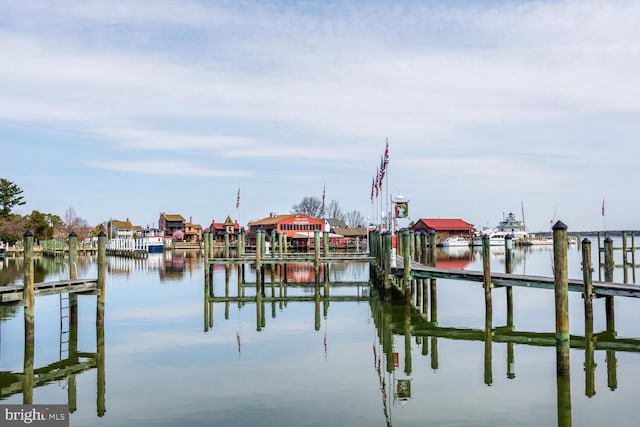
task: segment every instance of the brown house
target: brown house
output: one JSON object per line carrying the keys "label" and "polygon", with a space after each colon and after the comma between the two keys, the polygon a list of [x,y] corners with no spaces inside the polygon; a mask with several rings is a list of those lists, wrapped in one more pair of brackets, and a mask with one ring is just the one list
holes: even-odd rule
{"label": "brown house", "polygon": [[201,224],[194,224],[192,221],[192,217],[190,217],[190,221],[185,224],[184,239],[187,242],[202,242],[202,232],[203,232]]}
{"label": "brown house", "polygon": [[165,237],[172,237],[175,232],[179,230],[186,236],[186,221],[181,215],[177,214],[167,214],[162,212],[159,219],[158,224],[158,229],[163,230]]}
{"label": "brown house", "polygon": [[240,231],[240,226],[237,221],[233,221],[228,215],[224,222],[218,222],[212,221],[211,225],[204,231],[208,232],[212,232],[214,241],[218,241],[220,242],[224,241],[225,234],[229,234],[229,241],[233,242],[237,241],[237,237]]}

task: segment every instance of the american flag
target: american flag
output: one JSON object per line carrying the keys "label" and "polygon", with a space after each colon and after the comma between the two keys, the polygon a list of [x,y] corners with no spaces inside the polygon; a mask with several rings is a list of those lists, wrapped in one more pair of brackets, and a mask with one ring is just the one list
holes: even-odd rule
{"label": "american flag", "polygon": [[387,166],[389,162],[389,153],[388,138],[386,141],[386,145],[384,155],[384,171],[386,171]]}
{"label": "american flag", "polygon": [[372,178],[372,183],[371,194],[370,198],[372,203],[373,203],[375,191],[375,178]]}
{"label": "american flag", "polygon": [[603,198],[601,210],[601,213],[604,218],[605,215],[605,199]]}
{"label": "american flag", "polygon": [[236,202],[236,209],[239,209],[240,205],[240,190],[238,187]]}

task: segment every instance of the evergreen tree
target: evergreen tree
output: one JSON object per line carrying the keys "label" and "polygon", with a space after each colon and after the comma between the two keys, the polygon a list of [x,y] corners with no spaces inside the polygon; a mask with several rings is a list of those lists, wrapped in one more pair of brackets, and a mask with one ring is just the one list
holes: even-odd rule
{"label": "evergreen tree", "polygon": [[21,195],[23,192],[16,184],[4,178],[0,178],[0,220],[8,219],[14,206],[23,205],[26,203]]}

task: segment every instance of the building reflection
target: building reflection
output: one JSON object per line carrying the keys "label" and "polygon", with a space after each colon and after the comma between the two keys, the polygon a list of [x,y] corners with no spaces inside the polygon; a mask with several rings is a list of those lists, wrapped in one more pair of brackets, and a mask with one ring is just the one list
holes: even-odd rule
{"label": "building reflection", "polygon": [[107,261],[109,274],[124,276],[128,276],[136,271],[140,271],[150,273],[157,273],[161,282],[182,280],[185,275],[192,275],[201,268],[202,262],[202,256],[200,251],[188,250],[174,250],[161,253],[151,253],[145,258],[137,258],[117,256],[108,256]]}

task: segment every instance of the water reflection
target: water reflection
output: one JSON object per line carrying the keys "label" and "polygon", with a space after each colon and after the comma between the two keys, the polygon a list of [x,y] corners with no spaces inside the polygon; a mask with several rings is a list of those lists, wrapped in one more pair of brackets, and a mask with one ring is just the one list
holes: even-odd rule
{"label": "water reflection", "polygon": [[151,253],[145,258],[137,258],[113,256],[107,256],[107,266],[109,275],[128,276],[136,271],[140,271],[158,275],[161,282],[182,280],[185,274],[192,275],[195,271],[200,269],[202,264],[202,256],[200,251],[188,250],[175,250],[162,253]]}
{"label": "water reflection", "polygon": [[[513,314],[507,316],[507,324],[503,326],[492,326],[491,307],[487,307],[485,315],[485,329],[476,329],[465,327],[443,327],[438,324],[436,307],[438,301],[431,299],[431,313],[425,304],[406,304],[406,297],[399,297],[386,303],[380,298],[372,298],[370,304],[378,335],[378,341],[374,345],[374,360],[384,400],[384,414],[389,414],[388,406],[411,398],[411,343],[413,339],[422,348],[421,355],[430,357],[430,365],[434,372],[438,370],[440,356],[447,357],[438,353],[438,340],[484,341],[484,381],[488,386],[493,384],[493,343],[506,343],[507,365],[504,369],[507,379],[516,379],[516,370],[514,345],[556,347],[555,332],[538,332],[517,330],[513,322]],[[594,353],[598,350],[606,352],[607,370],[607,386],[613,391],[617,386],[616,351],[640,353],[640,339],[618,339],[611,323],[604,332],[594,334],[592,321],[585,325],[585,336],[572,335],[566,348],[557,347],[557,392],[558,426],[571,426],[571,404],[569,348],[584,350],[585,396],[590,397],[596,394]],[[390,384],[380,371],[381,365],[396,383]],[[425,293],[425,285],[418,283],[413,292]],[[395,388],[393,399],[386,392],[391,385]],[[425,294],[411,300],[422,301],[429,297]],[[432,279],[429,284],[433,289],[436,285],[436,281]],[[396,346],[396,341],[403,341],[405,346]],[[404,368],[400,368],[399,360],[404,360]],[[429,294],[432,299],[436,294],[432,289]]]}
{"label": "water reflection", "polygon": [[[455,382],[464,368],[472,374],[460,380],[464,387],[471,388],[475,384],[494,393],[505,391],[500,386],[502,380],[514,385],[507,393],[517,388],[533,396],[523,407],[527,416],[544,411],[544,403],[537,402],[536,385],[526,381],[533,369],[528,370],[525,359],[530,358],[532,347],[555,349],[555,332],[538,332],[527,327],[518,329],[514,321],[514,305],[509,293],[512,288],[505,288],[507,304],[501,305],[502,289],[493,289],[493,307],[485,301],[485,313],[472,328],[466,321],[451,320],[445,297],[451,296],[443,280],[413,280],[409,305],[404,295],[385,300],[374,293],[370,294],[368,265],[347,263],[322,266],[316,271],[312,264],[268,265],[258,272],[254,266],[217,265],[209,274],[207,282],[203,280],[202,262],[196,253],[177,253],[142,260],[108,257],[115,284],[122,284],[127,274],[139,274],[130,282],[137,284],[151,277],[150,283],[155,286],[165,280],[182,280],[195,286],[174,287],[166,286],[151,297],[147,293],[141,298],[135,286],[114,286],[110,293],[109,309],[129,312],[135,310],[140,321],[128,323],[120,317],[112,319],[109,359],[111,368],[106,379],[104,325],[95,327],[96,353],[78,351],[76,339],[71,338],[68,354],[53,362],[39,363],[38,353],[29,342],[25,342],[25,358],[23,367],[0,372],[0,391],[9,393],[13,386],[13,394],[1,394],[0,399],[27,391],[22,397],[28,402],[46,396],[33,391],[46,383],[46,378],[67,383],[67,401],[75,411],[79,396],[81,408],[88,406],[82,400],[82,395],[94,396],[93,383],[87,390],[82,379],[96,375],[96,396],[95,413],[99,416],[105,415],[108,405],[111,413],[103,420],[95,420],[93,405],[89,405],[89,426],[94,421],[110,425],[123,425],[130,421],[132,410],[121,402],[129,399],[137,412],[139,404],[138,396],[161,383],[155,377],[162,378],[172,367],[185,384],[174,383],[175,392],[168,400],[178,408],[174,413],[167,407],[167,423],[193,415],[197,425],[204,425],[222,412],[210,408],[206,405],[216,393],[210,385],[210,378],[221,378],[224,371],[233,372],[235,381],[251,382],[257,371],[276,371],[275,377],[265,377],[269,381],[287,381],[286,375],[315,371],[327,376],[327,383],[340,384],[341,372],[337,365],[346,366],[355,346],[347,345],[347,350],[339,350],[338,339],[331,338],[343,334],[342,339],[357,341],[362,331],[353,327],[358,321],[366,323],[364,345],[354,359],[364,371],[363,385],[353,386],[358,395],[353,406],[375,405],[368,413],[375,413],[377,421],[366,425],[379,425],[382,417],[388,425],[416,425],[420,421],[440,425],[465,425],[469,423],[451,421],[456,415],[438,424],[418,409],[438,400],[427,393],[447,395],[447,388],[456,388],[453,400],[464,393]],[[621,353],[640,353],[640,340],[618,338],[611,310],[611,320],[604,331],[585,323],[585,336],[571,335],[570,342],[572,351],[574,383],[571,390],[570,374],[543,381],[543,394],[557,393],[553,408],[559,426],[572,425],[571,391],[574,399],[573,419],[579,418],[580,407],[575,405],[576,395],[595,396],[598,387],[618,390],[618,372],[617,360]],[[299,350],[306,364],[296,371],[288,366],[282,367],[275,358],[270,359],[271,369],[265,369],[265,363],[254,363],[253,357],[264,362],[264,355],[271,355],[268,341],[273,341],[279,349],[295,339],[288,337],[281,341],[277,340],[279,333],[293,326],[297,334],[295,340],[308,336],[299,331],[301,323],[313,334],[314,343],[323,343],[325,363],[330,350],[332,355],[342,351],[340,361],[335,356],[322,366],[320,359],[307,358],[310,349]],[[164,322],[161,316],[153,317],[139,309],[149,307],[165,313],[177,307],[179,298],[185,304],[187,317],[195,301],[194,322],[177,323],[183,312]],[[352,312],[356,305],[358,301],[367,319],[350,317],[338,326],[334,320],[333,331],[340,328],[340,334],[334,334],[327,340],[327,324],[341,312]],[[477,254],[470,250],[438,255],[441,261],[464,262],[467,268],[478,262]],[[163,350],[153,354],[147,350],[141,337],[150,335],[167,340]],[[461,357],[453,352],[451,343],[476,343],[478,351]],[[58,262],[48,263],[49,278],[63,277],[69,272]],[[535,252],[521,251],[526,257],[516,263],[522,267],[538,254],[546,257],[545,249]],[[148,386],[129,384],[131,371],[141,372]],[[129,337],[125,344],[136,351],[135,357],[113,344],[120,337]],[[281,411],[282,394],[272,399],[265,396],[266,406],[273,402],[274,412]],[[171,341],[172,335],[189,336],[196,344],[184,345],[182,341]],[[459,403],[465,396],[461,396],[454,406],[468,416],[467,403]],[[237,425],[251,425],[249,416],[237,415]],[[229,384],[220,379],[220,397],[224,398]],[[562,359],[555,360],[557,372],[569,366],[568,361],[561,365]],[[232,396],[254,398],[249,389]],[[601,376],[596,376],[596,360],[605,359],[607,364],[600,362]],[[144,408],[141,417],[152,419],[153,411]],[[129,307],[122,302],[137,298],[141,303]],[[239,413],[243,407],[230,405],[226,411]],[[356,425],[362,411],[349,420],[357,422],[334,425]],[[233,317],[232,309],[238,313],[237,328],[229,319]],[[477,424],[500,425],[479,417]],[[125,383],[116,397],[114,383]],[[231,358],[215,357],[230,349]],[[504,406],[514,407],[519,403],[508,399]],[[501,253],[497,250],[494,260],[500,266]],[[212,331],[230,331],[230,338]],[[461,299],[458,303],[466,310],[468,300]],[[577,370],[575,362],[584,354],[584,370],[581,359]],[[107,379],[110,385],[111,396],[105,394]],[[85,328],[93,339],[93,324]],[[188,394],[191,387],[203,395]],[[373,403],[366,397],[375,392]],[[500,409],[487,406],[488,413]],[[535,425],[535,421],[526,421],[522,425]],[[207,406],[207,410],[193,409],[197,406]],[[155,328],[160,332],[156,335],[148,333]],[[438,285],[440,285],[440,304],[438,308]],[[325,395],[339,391],[339,385]],[[16,387],[17,379],[26,380]],[[463,363],[452,366],[451,360]],[[488,399],[489,392],[478,400]],[[598,385],[596,378],[607,383]],[[544,365],[552,368],[554,361]],[[319,384],[318,393],[325,392]],[[128,389],[136,390],[124,396]],[[157,303],[164,298],[166,305]],[[8,311],[16,307],[2,307]],[[624,331],[624,322],[618,326]],[[80,348],[86,348],[81,339]],[[213,368],[216,363],[225,366]],[[145,363],[135,364],[143,358]],[[318,400],[320,407],[326,402]],[[584,374],[584,391],[581,380]],[[296,403],[284,402],[293,407]],[[36,350],[44,351],[38,344]],[[425,367],[432,370],[425,374]],[[202,378],[202,384],[194,386]],[[8,345],[17,349],[13,342]]]}
{"label": "water reflection", "polygon": [[[68,312],[61,312],[60,318],[61,324],[66,318],[66,323],[59,336],[59,359],[40,366],[35,366],[35,334],[25,329],[24,338],[24,347],[23,368],[22,372],[10,371],[0,371],[0,401],[14,395],[22,393],[22,404],[34,404],[34,392],[37,388],[58,382],[65,382],[67,391],[67,402],[71,414],[77,410],[77,387],[76,382],[77,376],[94,369],[97,369],[96,399],[98,416],[104,416],[106,409],[105,390],[106,386],[104,324],[97,321],[95,330],[97,351],[93,352],[81,351],[78,347],[78,307],[77,302],[64,307]],[[78,296],[72,295],[70,301],[74,300]]]}

